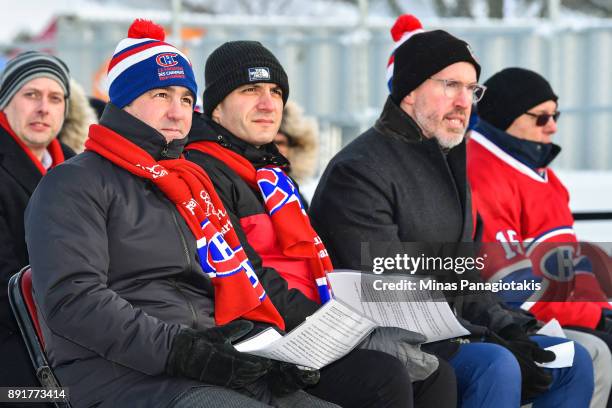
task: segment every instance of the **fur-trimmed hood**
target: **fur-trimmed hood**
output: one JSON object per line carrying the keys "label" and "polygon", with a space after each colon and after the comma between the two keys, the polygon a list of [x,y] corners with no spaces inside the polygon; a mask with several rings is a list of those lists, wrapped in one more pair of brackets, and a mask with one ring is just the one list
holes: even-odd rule
{"label": "fur-trimmed hood", "polygon": [[282,123],[279,131],[287,136],[290,140],[288,157],[291,170],[290,175],[300,183],[313,176],[317,166],[318,142],[318,125],[314,118],[304,116],[301,107],[292,101],[288,101],[284,107]]}
{"label": "fur-trimmed hood", "polygon": [[77,153],[83,152],[84,144],[88,135],[89,126],[97,122],[96,117],[96,113],[90,105],[88,99],[82,86],[72,79],[70,81],[71,94],[70,97],[69,111],[62,128],[58,136],[59,140],[71,148]]}

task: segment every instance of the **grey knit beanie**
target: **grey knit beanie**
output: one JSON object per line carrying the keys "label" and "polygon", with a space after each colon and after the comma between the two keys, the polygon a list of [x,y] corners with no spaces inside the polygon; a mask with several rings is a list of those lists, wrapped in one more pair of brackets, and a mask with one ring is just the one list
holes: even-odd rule
{"label": "grey knit beanie", "polygon": [[70,76],[68,68],[63,61],[54,56],[35,51],[28,51],[18,55],[9,61],[0,75],[0,110],[3,110],[8,104],[16,93],[28,82],[34,79],[43,77],[55,80],[60,86],[64,92],[66,103],[65,113],[67,116],[68,110],[68,99],[70,95]]}

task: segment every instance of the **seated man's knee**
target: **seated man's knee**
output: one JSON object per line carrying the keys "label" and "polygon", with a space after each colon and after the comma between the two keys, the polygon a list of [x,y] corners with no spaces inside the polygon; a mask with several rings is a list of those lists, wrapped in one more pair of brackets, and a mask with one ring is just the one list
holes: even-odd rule
{"label": "seated man's knee", "polygon": [[514,355],[507,349],[499,345],[490,343],[473,343],[461,345],[458,354],[449,361],[455,370],[460,388],[468,387],[475,383],[486,382],[488,383],[490,379],[500,378],[504,378],[503,385],[509,387],[520,387],[521,381],[520,367]]}
{"label": "seated man's knee", "polygon": [[496,376],[501,373],[502,377],[495,377],[498,378],[504,378],[509,381],[511,380],[519,384],[521,383],[520,372],[520,367],[517,360],[510,350],[497,344],[483,343],[482,346],[483,350],[481,356],[483,363],[482,371],[481,375],[486,376]]}
{"label": "seated man's knee", "polygon": [[574,363],[572,366],[572,371],[574,376],[582,381],[587,382],[593,383],[594,379],[593,363],[590,355],[584,346],[577,342],[574,342]]}
{"label": "seated man's knee", "polygon": [[411,379],[407,369],[400,360],[388,354],[380,352],[368,350],[361,350],[361,360],[373,371],[379,373],[376,380],[371,382],[373,390],[379,390],[384,389],[389,396],[394,393],[405,394],[408,388],[411,396],[412,391],[411,386]]}

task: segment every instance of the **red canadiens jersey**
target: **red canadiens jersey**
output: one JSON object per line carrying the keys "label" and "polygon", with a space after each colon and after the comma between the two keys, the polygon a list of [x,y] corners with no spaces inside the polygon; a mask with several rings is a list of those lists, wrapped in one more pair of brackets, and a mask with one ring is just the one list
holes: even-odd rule
{"label": "red canadiens jersey", "polygon": [[539,320],[546,321],[555,318],[563,325],[573,325],[595,328],[600,320],[602,308],[610,308],[594,274],[589,259],[581,254],[573,226],[573,217],[569,208],[569,193],[551,169],[533,169],[506,152],[480,133],[472,130],[468,146],[468,177],[472,189],[474,210],[479,213],[483,221],[483,253],[487,253],[486,266],[482,273],[485,280],[493,282],[538,282],[541,286],[540,291],[534,291],[528,285],[500,293],[502,298],[513,305],[531,311]]}

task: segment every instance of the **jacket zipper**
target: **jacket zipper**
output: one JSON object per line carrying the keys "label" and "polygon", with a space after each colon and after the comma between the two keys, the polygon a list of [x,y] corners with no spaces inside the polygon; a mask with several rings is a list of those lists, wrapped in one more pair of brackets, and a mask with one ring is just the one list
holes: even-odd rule
{"label": "jacket zipper", "polygon": [[168,155],[169,148],[169,144],[170,143],[166,142],[162,149],[162,150],[160,155],[162,159],[166,159],[169,158]]}
{"label": "jacket zipper", "polygon": [[[183,232],[181,229],[176,216],[176,213],[173,207],[172,214],[174,223],[179,233],[180,238],[183,248],[188,264],[188,269],[190,272],[193,268],[187,245]],[[192,303],[178,285],[175,280],[172,280],[173,283],[178,292],[182,295],[190,309],[192,314],[192,323],[191,327],[195,328],[197,320],[197,315]]]}
{"label": "jacket zipper", "polygon": [[196,327],[197,317],[196,312],[191,302],[188,298],[186,294],[184,292],[179,286],[175,279],[170,279],[171,282],[179,294],[183,297],[189,308],[192,314],[192,322],[190,327],[195,329]]}

